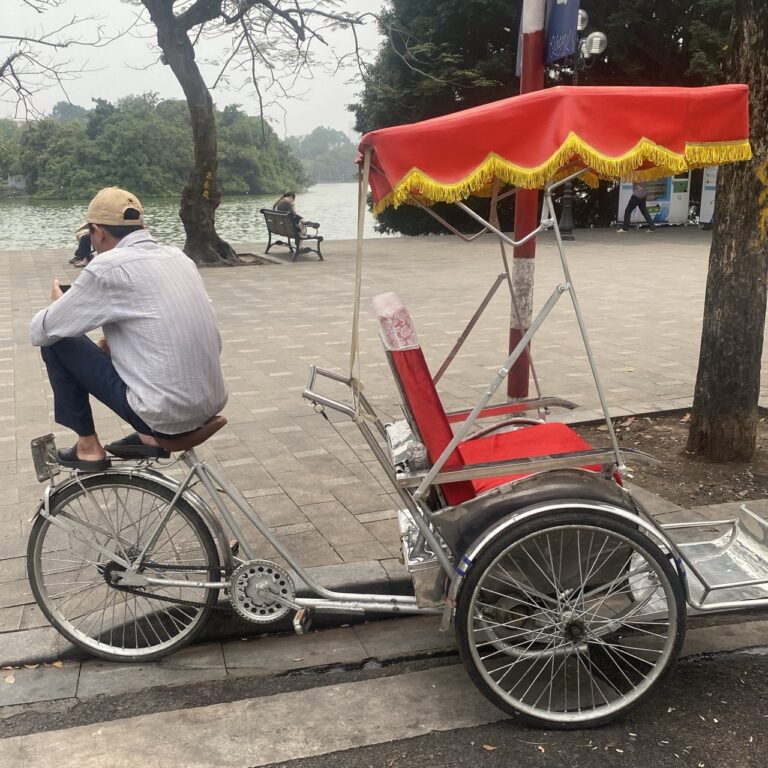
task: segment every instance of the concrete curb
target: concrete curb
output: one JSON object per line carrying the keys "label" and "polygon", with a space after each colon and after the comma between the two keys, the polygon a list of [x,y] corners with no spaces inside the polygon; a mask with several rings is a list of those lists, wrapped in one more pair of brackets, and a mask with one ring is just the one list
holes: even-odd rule
{"label": "concrete curb", "polygon": [[[68,642],[51,626],[2,634],[3,645],[0,649],[0,667],[49,663],[59,660],[71,660],[76,661],[93,658]],[[217,607],[222,609],[213,612],[200,635],[193,641],[192,645],[215,641],[219,642],[293,632],[292,612],[276,622],[261,624],[249,622],[239,617],[225,598],[220,598]],[[326,587],[340,592],[359,592],[367,594],[413,595],[413,590],[410,576],[390,580],[385,584],[380,580],[362,582],[333,584]],[[325,629],[387,618],[403,618],[400,614],[336,612],[315,612],[312,618],[312,628]],[[314,594],[308,590],[300,588],[296,594],[301,597],[309,597]]]}
{"label": "concrete curb", "polygon": [[[119,664],[92,659],[82,662],[68,661],[55,667],[49,665],[5,672],[6,677],[13,675],[13,685],[4,685],[0,674],[0,717],[12,716],[20,711],[17,707],[46,702],[83,702],[98,696],[119,697],[125,694],[247,678],[275,678],[287,675],[322,673],[339,667],[354,668],[371,663],[384,665],[399,660],[449,656],[458,663],[453,633],[439,633],[440,616],[423,616],[360,624],[302,635],[272,636],[190,646],[158,662],[145,664]],[[741,653],[764,655],[768,620],[757,618],[753,620],[689,628],[679,662],[696,663],[720,654]]]}

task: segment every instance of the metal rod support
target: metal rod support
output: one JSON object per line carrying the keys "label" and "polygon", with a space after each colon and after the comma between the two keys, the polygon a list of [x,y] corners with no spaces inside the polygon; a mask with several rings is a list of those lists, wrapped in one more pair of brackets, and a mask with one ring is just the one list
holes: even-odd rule
{"label": "metal rod support", "polygon": [[528,329],[502,367],[500,368],[485,394],[483,395],[429,471],[414,494],[414,498],[417,502],[422,498],[458,444],[466,435],[490,400],[506,378],[511,367],[521,354],[551,311],[563,293],[568,290],[569,286],[564,284],[557,286]]}
{"label": "metal rod support", "polygon": [[433,384],[437,384],[440,379],[458,353],[461,348],[482,314],[495,294],[502,282],[506,281],[506,274],[502,273],[497,276],[493,284],[461,334],[458,338],[454,346],[433,378]]}
{"label": "metal rod support", "polygon": [[620,470],[624,468],[624,462],[609,412],[606,397],[593,355],[585,323],[576,292],[572,285],[570,272],[563,243],[555,216],[554,207],[551,191],[547,190],[544,197],[544,204],[547,208],[552,219],[554,231],[564,275],[570,287],[570,295],[584,347],[595,384],[611,442],[613,447]]}

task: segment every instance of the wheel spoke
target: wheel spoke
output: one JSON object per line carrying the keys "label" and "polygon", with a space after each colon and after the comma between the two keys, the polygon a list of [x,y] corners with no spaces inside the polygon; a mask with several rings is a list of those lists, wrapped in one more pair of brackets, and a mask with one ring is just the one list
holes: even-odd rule
{"label": "wheel spoke", "polygon": [[[134,563],[149,535],[157,530],[174,495],[174,491],[144,478],[84,477],[79,485],[51,498],[51,516],[65,516],[69,528],[63,529],[44,517],[37,520],[33,528],[29,569],[33,590],[41,608],[57,629],[84,649],[109,658],[135,659],[156,656],[183,644],[199,630],[215,598],[215,592],[196,587],[153,585],[140,589],[118,588],[112,576],[124,570],[123,560]],[[177,580],[206,581],[221,573],[215,545],[205,525],[182,496],[159,534],[157,545],[140,574]],[[103,552],[113,550],[120,553],[121,562],[109,559]]]}
{"label": "wheel spoke", "polygon": [[585,725],[604,721],[630,706],[648,692],[677,654],[683,632],[684,602],[679,584],[675,592],[675,573],[655,543],[630,523],[592,513],[574,513],[582,522],[569,522],[567,515],[552,513],[520,523],[521,534],[511,526],[477,558],[467,578],[471,585],[459,593],[457,626],[464,660],[479,673],[484,692],[495,702],[541,724]]}

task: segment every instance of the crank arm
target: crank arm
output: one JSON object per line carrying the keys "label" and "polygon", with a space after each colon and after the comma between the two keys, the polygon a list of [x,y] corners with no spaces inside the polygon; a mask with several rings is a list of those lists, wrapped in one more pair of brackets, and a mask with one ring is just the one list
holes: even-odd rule
{"label": "crank arm", "polygon": [[297,611],[301,610],[302,606],[298,605],[297,603],[279,595],[274,593],[268,589],[259,589],[257,592],[260,597],[267,600],[276,602],[281,605],[289,607]]}

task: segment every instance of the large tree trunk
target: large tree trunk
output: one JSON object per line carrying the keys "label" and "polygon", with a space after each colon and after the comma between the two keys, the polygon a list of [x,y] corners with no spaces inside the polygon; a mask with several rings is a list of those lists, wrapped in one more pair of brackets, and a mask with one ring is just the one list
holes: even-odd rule
{"label": "large tree trunk", "polygon": [[699,365],[687,448],[714,461],[750,460],[754,452],[766,305],[766,271],[768,267],[768,115],[768,18],[764,0],[735,0],[729,54],[729,74],[731,82],[742,82],[750,85],[750,108],[751,142],[754,156],[751,162],[725,166],[718,175],[715,223],[708,274]]}
{"label": "large tree trunk", "polygon": [[238,263],[237,257],[230,245],[218,236],[215,226],[215,212],[220,203],[221,194],[217,179],[217,133],[212,99],[195,61],[195,52],[186,29],[179,24],[173,12],[173,5],[165,0],[144,0],[157,31],[158,43],[163,53],[164,61],[172,70],[182,87],[190,113],[194,147],[194,164],[188,181],[182,193],[180,215],[186,232],[185,253],[197,263],[207,265],[225,265]]}

